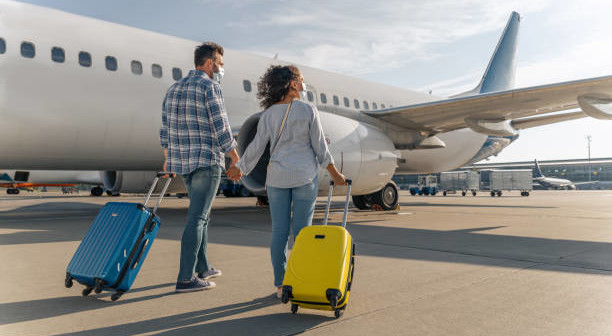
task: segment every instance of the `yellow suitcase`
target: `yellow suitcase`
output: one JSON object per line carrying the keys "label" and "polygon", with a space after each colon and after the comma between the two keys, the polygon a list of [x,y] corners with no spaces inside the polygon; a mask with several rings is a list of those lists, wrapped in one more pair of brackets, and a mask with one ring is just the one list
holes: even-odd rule
{"label": "yellow suitcase", "polygon": [[286,303],[291,301],[291,313],[297,313],[298,307],[322,310],[334,311],[337,319],[342,315],[348,303],[353,278],[355,249],[351,235],[345,228],[349,204],[351,183],[349,179],[342,226],[327,225],[327,221],[333,188],[333,181],[330,185],[330,190],[323,225],[314,225],[303,228],[298,235],[292,249],[284,276],[282,302]]}

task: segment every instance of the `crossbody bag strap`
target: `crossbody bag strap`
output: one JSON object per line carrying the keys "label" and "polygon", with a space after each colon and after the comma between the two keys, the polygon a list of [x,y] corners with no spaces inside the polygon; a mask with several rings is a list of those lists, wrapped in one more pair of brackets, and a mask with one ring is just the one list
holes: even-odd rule
{"label": "crossbody bag strap", "polygon": [[270,157],[271,157],[277,146],[285,126],[292,103],[292,100],[288,105],[283,118],[278,135],[275,143],[273,148],[270,153]]}

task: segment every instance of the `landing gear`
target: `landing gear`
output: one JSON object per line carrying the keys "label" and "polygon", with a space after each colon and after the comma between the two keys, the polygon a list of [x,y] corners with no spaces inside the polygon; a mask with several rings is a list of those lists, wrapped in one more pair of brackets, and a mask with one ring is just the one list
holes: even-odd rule
{"label": "landing gear", "polygon": [[353,204],[361,210],[370,210],[378,206],[381,210],[395,210],[397,207],[399,199],[398,189],[395,183],[391,181],[384,186],[380,191],[367,195],[353,196]]}
{"label": "landing gear", "polygon": [[102,196],[102,195],[104,191],[102,187],[96,186],[98,187],[93,187],[91,190],[91,195],[97,197]]}
{"label": "landing gear", "polygon": [[521,193],[521,197],[522,196],[526,197],[529,196],[530,193],[527,191],[522,191]]}

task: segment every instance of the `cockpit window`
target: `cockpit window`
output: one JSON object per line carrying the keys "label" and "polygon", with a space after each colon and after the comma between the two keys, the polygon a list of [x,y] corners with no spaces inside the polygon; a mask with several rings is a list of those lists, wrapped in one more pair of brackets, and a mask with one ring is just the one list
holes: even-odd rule
{"label": "cockpit window", "polygon": [[51,51],[51,55],[52,61],[59,63],[64,63],[65,59],[65,54],[64,49],[63,49],[59,47],[53,47]]}
{"label": "cockpit window", "polygon": [[33,43],[27,42],[22,42],[21,47],[21,55],[26,58],[34,58],[35,56],[35,47]]}
{"label": "cockpit window", "polygon": [[143,67],[141,62],[134,60],[131,63],[131,69],[132,73],[138,75],[142,75],[143,71]]}
{"label": "cockpit window", "polygon": [[0,54],[4,54],[6,51],[6,43],[4,39],[2,38],[0,38]]}
{"label": "cockpit window", "polygon": [[116,57],[108,56],[105,59],[106,69],[110,71],[116,71],[118,66]]}
{"label": "cockpit window", "polygon": [[153,64],[152,67],[152,73],[153,77],[157,78],[161,78],[163,74],[162,72],[162,68],[161,66],[157,64]]}
{"label": "cockpit window", "polygon": [[79,64],[84,67],[89,67],[92,65],[92,61],[90,53],[82,51],[80,52],[79,53]]}

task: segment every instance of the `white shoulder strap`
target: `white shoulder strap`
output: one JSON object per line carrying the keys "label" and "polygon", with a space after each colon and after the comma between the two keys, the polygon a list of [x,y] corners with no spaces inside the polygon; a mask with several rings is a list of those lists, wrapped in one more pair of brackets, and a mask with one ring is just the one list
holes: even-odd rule
{"label": "white shoulder strap", "polygon": [[270,152],[270,157],[276,148],[278,146],[277,145],[285,126],[286,122],[292,103],[292,100],[288,105],[283,118],[278,135],[274,145],[274,147]]}

